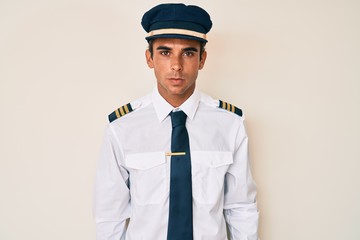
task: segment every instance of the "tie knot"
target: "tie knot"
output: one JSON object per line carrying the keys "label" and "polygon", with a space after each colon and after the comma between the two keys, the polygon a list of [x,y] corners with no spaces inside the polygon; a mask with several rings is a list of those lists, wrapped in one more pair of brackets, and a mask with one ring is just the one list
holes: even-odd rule
{"label": "tie knot", "polygon": [[186,121],[187,115],[182,111],[177,111],[175,112],[171,112],[170,117],[171,115],[172,127],[174,128],[178,126],[184,126]]}

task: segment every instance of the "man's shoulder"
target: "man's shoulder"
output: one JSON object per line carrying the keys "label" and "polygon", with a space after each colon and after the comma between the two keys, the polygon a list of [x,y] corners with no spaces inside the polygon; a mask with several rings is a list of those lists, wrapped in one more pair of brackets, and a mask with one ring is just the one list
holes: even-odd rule
{"label": "man's shoulder", "polygon": [[109,124],[110,123],[111,123],[118,119],[123,118],[121,117],[127,116],[140,109],[145,107],[151,103],[151,99],[150,95],[147,95],[143,97],[130,102],[117,108],[112,112],[108,115]]}
{"label": "man's shoulder", "polygon": [[241,117],[243,117],[243,113],[242,109],[239,108],[232,104],[222,100],[213,98],[207,94],[201,93],[201,102],[210,107],[214,108],[220,112],[226,112],[231,114],[235,114]]}

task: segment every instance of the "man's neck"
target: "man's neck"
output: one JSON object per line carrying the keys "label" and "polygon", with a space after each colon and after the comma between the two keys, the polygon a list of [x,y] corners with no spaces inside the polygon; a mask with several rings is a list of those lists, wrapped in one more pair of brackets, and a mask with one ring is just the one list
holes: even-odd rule
{"label": "man's neck", "polygon": [[183,94],[167,94],[167,92],[162,92],[158,87],[158,91],[160,95],[166,101],[172,106],[175,108],[180,106],[190,98],[193,94],[195,90],[195,88],[190,91],[187,92]]}

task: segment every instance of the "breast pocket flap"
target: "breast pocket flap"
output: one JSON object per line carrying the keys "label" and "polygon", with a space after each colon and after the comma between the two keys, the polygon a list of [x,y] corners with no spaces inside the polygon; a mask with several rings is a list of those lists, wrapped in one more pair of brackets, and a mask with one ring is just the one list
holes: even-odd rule
{"label": "breast pocket flap", "polygon": [[135,169],[144,170],[152,168],[160,165],[165,163],[166,161],[165,153],[163,152],[153,152],[149,153],[142,153],[130,154],[125,156],[125,163],[127,167]]}
{"label": "breast pocket flap", "polygon": [[198,164],[204,165],[215,168],[220,167],[225,165],[229,165],[233,163],[233,160],[232,153],[230,152],[210,151],[195,151],[191,153],[191,157],[194,162]]}

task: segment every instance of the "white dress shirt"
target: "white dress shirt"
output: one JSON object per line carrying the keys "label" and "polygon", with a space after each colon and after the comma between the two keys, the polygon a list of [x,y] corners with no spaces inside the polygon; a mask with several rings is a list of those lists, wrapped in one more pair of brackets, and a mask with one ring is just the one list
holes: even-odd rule
{"label": "white dress shirt", "polygon": [[[169,113],[175,109],[162,98],[156,88],[153,93],[131,103],[133,111],[115,120],[108,125],[96,174],[94,210],[97,228],[97,240],[166,240],[167,234],[169,207],[170,163],[171,157],[166,155],[171,149],[171,136],[172,128]],[[248,157],[248,140],[243,122],[243,117],[218,107],[220,102],[195,90],[193,95],[179,107],[188,116],[186,126],[189,136],[192,173],[193,209],[193,222],[194,240],[258,240],[258,220],[259,216],[256,204],[256,187],[251,174]],[[227,236],[226,225],[228,225],[229,236]]]}

